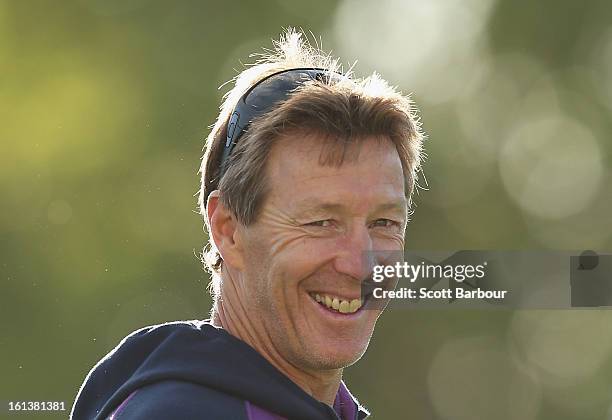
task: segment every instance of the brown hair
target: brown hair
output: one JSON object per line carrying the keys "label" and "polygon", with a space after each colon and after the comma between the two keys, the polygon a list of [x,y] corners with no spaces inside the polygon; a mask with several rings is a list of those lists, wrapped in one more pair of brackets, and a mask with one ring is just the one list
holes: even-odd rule
{"label": "brown hair", "polygon": [[[416,112],[410,99],[391,87],[375,73],[364,79],[353,79],[350,71],[339,81],[309,81],[291,94],[289,98],[265,114],[255,119],[237,143],[229,159],[226,171],[219,180],[221,157],[226,137],[228,120],[236,104],[243,94],[260,81],[271,74],[292,68],[309,67],[323,68],[333,72],[340,72],[338,61],[309,44],[302,33],[290,29],[275,44],[275,50],[262,55],[258,62],[241,73],[235,80],[235,86],[225,97],[218,118],[207,139],[201,169],[201,186],[198,200],[200,211],[207,224],[206,201],[212,190],[219,190],[221,203],[233,213],[239,222],[246,226],[255,221],[266,194],[265,170],[267,159],[274,142],[282,136],[295,132],[316,133],[330,139],[321,155],[321,164],[339,166],[346,160],[349,146],[358,142],[367,136],[384,136],[389,138],[395,146],[403,167],[406,196],[410,204],[420,165],[423,136]],[[210,249],[202,254],[202,260],[212,273],[219,273],[223,260],[210,239]]]}

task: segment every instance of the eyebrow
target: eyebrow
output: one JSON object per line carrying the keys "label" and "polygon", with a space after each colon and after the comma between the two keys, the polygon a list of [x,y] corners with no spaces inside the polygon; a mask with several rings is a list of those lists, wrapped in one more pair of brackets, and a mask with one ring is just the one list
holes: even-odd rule
{"label": "eyebrow", "polygon": [[[297,203],[295,212],[297,217],[302,217],[321,212],[339,213],[345,210],[346,208],[343,204],[318,200],[316,199],[309,199],[307,200],[302,200]],[[380,205],[375,208],[374,212],[391,211],[400,211],[403,213],[407,211],[407,204],[405,200],[400,201],[388,202]]]}

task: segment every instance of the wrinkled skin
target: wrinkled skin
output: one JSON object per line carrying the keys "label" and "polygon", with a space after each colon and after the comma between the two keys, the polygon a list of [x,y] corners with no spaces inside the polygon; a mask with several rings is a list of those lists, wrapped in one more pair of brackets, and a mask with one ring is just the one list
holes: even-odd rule
{"label": "wrinkled skin", "polygon": [[273,146],[266,169],[269,192],[256,221],[247,227],[242,225],[218,202],[218,192],[213,193],[209,201],[208,212],[213,238],[224,260],[223,280],[220,299],[213,312],[215,322],[252,346],[291,379],[316,398],[331,404],[339,383],[343,368],[356,362],[367,349],[380,310],[361,310],[349,315],[334,313],[323,307],[312,298],[311,293],[323,293],[349,298],[359,298],[361,282],[371,274],[372,267],[364,263],[363,252],[371,250],[403,250],[407,217],[407,206],[401,162],[393,144],[386,138],[367,138],[358,146],[351,146],[356,155],[338,167],[320,165],[320,157],[324,138],[311,135],[298,138],[283,138]]}

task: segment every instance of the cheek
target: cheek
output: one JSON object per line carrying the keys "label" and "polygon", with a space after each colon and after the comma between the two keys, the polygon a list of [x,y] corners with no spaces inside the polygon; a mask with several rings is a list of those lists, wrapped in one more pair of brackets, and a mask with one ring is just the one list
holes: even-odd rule
{"label": "cheek", "polygon": [[331,255],[330,246],[324,240],[302,237],[293,238],[284,242],[282,247],[277,245],[274,249],[275,253],[270,255],[268,260],[269,264],[266,269],[268,292],[272,300],[271,304],[275,306],[280,312],[301,312],[305,290],[302,287],[303,282],[319,270],[326,262],[326,255]]}
{"label": "cheek", "polygon": [[395,235],[384,237],[374,237],[372,241],[373,250],[403,250],[405,243],[405,239],[403,235],[399,234]]}
{"label": "cheek", "polygon": [[279,269],[293,273],[308,270],[309,266],[316,265],[318,261],[324,259],[324,255],[330,255],[331,250],[334,248],[335,241],[329,239],[315,238],[311,235],[298,229],[288,232],[278,232],[267,240],[263,241],[269,252],[269,261],[273,262]]}
{"label": "cheek", "polygon": [[268,283],[270,263],[270,257],[268,249],[265,245],[256,241],[254,235],[250,235],[243,240],[242,251],[242,256],[244,260],[244,270],[242,273],[243,280],[239,283],[242,290],[243,298],[252,311],[255,307],[260,308],[269,305],[270,300],[268,291],[269,287]]}
{"label": "cheek", "polygon": [[285,284],[295,289],[300,287],[300,282],[310,277],[321,270],[321,268],[329,264],[337,254],[341,241],[336,238],[316,238],[304,236],[293,241],[285,248],[283,253],[274,260],[283,265],[283,269],[285,276]]}
{"label": "cheek", "polygon": [[287,235],[272,235],[268,232],[253,231],[244,243],[245,275],[247,293],[258,296],[262,306],[270,305],[286,299],[287,289],[295,288],[294,281],[299,275],[300,259],[304,257],[304,252],[299,252],[301,238],[293,238]]}

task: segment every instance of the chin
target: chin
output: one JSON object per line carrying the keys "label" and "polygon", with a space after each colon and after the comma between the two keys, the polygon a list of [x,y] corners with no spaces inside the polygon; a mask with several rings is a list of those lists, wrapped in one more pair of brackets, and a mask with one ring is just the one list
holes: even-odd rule
{"label": "chin", "polygon": [[346,343],[335,343],[324,347],[319,346],[306,353],[301,354],[308,361],[306,362],[312,369],[321,370],[341,369],[350,366],[358,361],[363,355],[367,348],[367,343],[364,345],[347,346]]}

